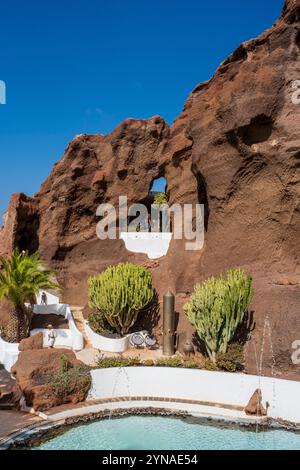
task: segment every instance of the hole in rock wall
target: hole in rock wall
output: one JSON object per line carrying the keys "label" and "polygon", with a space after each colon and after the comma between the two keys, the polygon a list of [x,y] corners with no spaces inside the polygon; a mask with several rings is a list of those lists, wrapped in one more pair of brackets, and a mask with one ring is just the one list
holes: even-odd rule
{"label": "hole in rock wall", "polygon": [[251,145],[266,142],[271,136],[273,129],[273,121],[271,118],[264,115],[259,115],[252,119],[251,120],[249,125],[240,128],[238,132],[239,136],[246,145],[251,146]]}
{"label": "hole in rock wall", "polygon": [[143,211],[139,213],[135,207],[137,213],[133,213],[128,216],[128,232],[122,232],[120,238],[124,240],[127,250],[136,253],[142,253],[147,255],[149,259],[157,259],[167,255],[172,236],[170,229],[169,223],[160,211],[156,212],[159,217],[154,217],[154,212],[151,213],[151,206],[154,204],[161,205],[167,203],[167,198],[166,194],[167,182],[163,176],[152,181],[149,192],[144,199],[135,203],[145,206]]}
{"label": "hole in rock wall", "polygon": [[22,221],[20,216],[19,219],[18,231],[16,235],[16,244],[20,250],[27,250],[31,254],[39,250],[39,242],[38,231],[40,223],[39,217],[35,213],[35,215],[24,217]]}
{"label": "hole in rock wall", "polygon": [[[158,231],[156,226],[151,219],[151,206],[159,201],[162,201],[167,198],[166,193],[167,186],[167,182],[166,178],[162,177],[153,180],[151,184],[149,193],[145,198],[138,202],[138,204],[143,204],[147,209],[148,213],[148,217],[142,222],[138,226],[136,232],[156,232]],[[162,215],[160,215],[159,231],[163,232],[164,230],[162,226]],[[128,216],[128,224],[132,222],[137,216]]]}

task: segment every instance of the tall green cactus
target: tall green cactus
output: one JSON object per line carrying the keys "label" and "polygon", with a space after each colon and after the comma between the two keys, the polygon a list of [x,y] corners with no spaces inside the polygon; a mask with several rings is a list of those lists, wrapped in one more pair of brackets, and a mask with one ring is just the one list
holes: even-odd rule
{"label": "tall green cactus", "polygon": [[228,344],[232,339],[236,331],[238,326],[242,321],[253,296],[252,282],[252,278],[240,269],[233,269],[228,271],[226,277],[222,276],[218,278],[211,277],[202,285],[196,284],[194,293],[189,301],[184,307],[185,312],[192,324],[196,329],[199,336],[205,343],[208,355],[214,363],[216,359],[217,352],[225,353],[227,349]]}
{"label": "tall green cactus", "polygon": [[129,263],[122,263],[108,268],[98,276],[90,277],[88,281],[89,289],[89,306],[95,310],[101,316],[121,335],[125,335],[134,324],[140,311],[150,303],[154,295],[154,291],[152,285],[152,275],[148,270],[140,266]]}

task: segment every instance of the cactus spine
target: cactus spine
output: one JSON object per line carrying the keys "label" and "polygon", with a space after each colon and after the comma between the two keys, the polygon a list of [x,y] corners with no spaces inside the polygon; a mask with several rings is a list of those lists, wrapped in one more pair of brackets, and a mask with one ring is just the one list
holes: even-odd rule
{"label": "cactus spine", "polygon": [[152,275],[148,270],[140,266],[129,263],[122,263],[108,268],[98,276],[90,277],[88,281],[89,289],[89,306],[94,309],[121,335],[125,335],[134,324],[140,311],[148,305],[153,298],[154,292],[152,285]]}
{"label": "cactus spine", "polygon": [[184,307],[185,312],[192,324],[196,329],[199,336],[204,342],[210,359],[214,362],[216,361],[216,355],[218,352],[225,353],[228,345],[232,339],[236,331],[238,326],[242,321],[250,303],[253,295],[252,282],[252,278],[240,269],[233,269],[228,271],[226,277],[222,276],[218,278],[211,277],[202,285],[196,284],[194,293],[189,301]]}

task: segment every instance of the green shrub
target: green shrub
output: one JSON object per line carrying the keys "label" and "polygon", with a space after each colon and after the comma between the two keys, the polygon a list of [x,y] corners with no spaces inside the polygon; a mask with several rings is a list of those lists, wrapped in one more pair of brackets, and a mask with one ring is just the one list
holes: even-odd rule
{"label": "green shrub", "polygon": [[112,327],[106,320],[103,316],[98,313],[93,312],[89,314],[88,318],[89,324],[92,329],[95,333],[102,334],[115,334],[116,332],[115,328]]}
{"label": "green shrub", "polygon": [[51,388],[52,392],[57,398],[64,399],[70,395],[75,395],[84,391],[87,393],[91,385],[91,380],[90,369],[87,367],[70,366],[67,370],[63,371],[61,368],[57,370],[53,371],[48,374],[48,382]]}
{"label": "green shrub", "polygon": [[253,295],[252,280],[251,276],[246,274],[243,270],[238,269],[228,270],[226,277],[222,276],[218,278],[211,277],[202,285],[196,284],[194,293],[189,301],[184,307],[185,312],[194,327],[195,327],[200,338],[204,341],[208,355],[211,361],[216,363],[216,357],[217,353],[225,353],[228,345],[232,339],[239,325],[242,321],[250,303]]}
{"label": "green shrub", "polygon": [[151,359],[146,359],[148,360],[144,360],[142,363],[143,366],[148,366],[146,367],[155,366],[155,361]]}
{"label": "green shrub", "polygon": [[193,360],[185,360],[183,366],[184,368],[193,369],[197,369],[199,368],[199,364]]}
{"label": "green shrub", "polygon": [[100,328],[104,321],[105,321],[121,335],[127,334],[130,328],[135,324],[139,312],[148,306],[152,300],[154,295],[154,290],[152,284],[152,275],[148,270],[140,266],[129,263],[121,263],[116,266],[111,266],[98,276],[89,278],[88,282],[89,288],[89,306],[94,310],[95,320],[98,314]]}
{"label": "green shrub", "polygon": [[127,367],[141,365],[140,359],[139,358],[123,357],[107,357],[99,356],[96,363],[96,368],[103,368],[101,369],[109,368],[118,367],[116,368],[123,367]]}
{"label": "green shrub", "polygon": [[158,359],[156,362],[156,366],[161,367],[180,367],[183,365],[183,361],[181,357],[179,356],[173,356],[171,357],[167,357]]}
{"label": "green shrub", "polygon": [[60,371],[62,374],[67,372],[72,366],[72,365],[68,357],[64,354],[62,354],[60,358]]}
{"label": "green shrub", "polygon": [[205,370],[212,371],[217,371],[219,370],[217,365],[212,361],[208,358],[207,358],[204,363],[204,366],[203,366]]}
{"label": "green shrub", "polygon": [[168,203],[168,198],[166,193],[162,192],[159,192],[155,194],[154,199],[154,204],[160,206]]}
{"label": "green shrub", "polygon": [[226,353],[218,353],[216,362],[218,367],[223,370],[227,371],[232,372],[240,371],[244,369],[244,355],[243,346],[238,343],[231,343],[228,347]]}

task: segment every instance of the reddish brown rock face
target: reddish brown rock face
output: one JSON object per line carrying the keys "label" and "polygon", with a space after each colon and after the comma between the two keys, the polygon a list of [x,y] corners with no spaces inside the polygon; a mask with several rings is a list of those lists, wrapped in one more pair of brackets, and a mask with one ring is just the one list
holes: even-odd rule
{"label": "reddish brown rock face", "polygon": [[[96,235],[96,207],[103,202],[117,203],[119,195],[127,195],[129,204],[142,201],[147,197],[153,179],[165,175],[170,203],[204,203],[206,213],[205,247],[200,252],[186,251],[184,241],[172,241],[168,254],[153,265],[152,271],[155,285],[160,295],[170,287],[177,295],[177,308],[180,313],[178,328],[183,340],[192,330],[182,312],[182,306],[196,282],[218,274],[231,267],[240,266],[253,274],[255,297],[252,305],[256,326],[246,347],[247,370],[256,374],[261,353],[263,330],[265,335],[262,374],[272,374],[271,365],[278,377],[300,378],[300,367],[291,362],[293,340],[300,339],[300,269],[299,264],[300,198],[300,106],[292,103],[292,82],[300,78],[300,0],[289,0],[286,4],[283,14],[276,24],[258,38],[244,43],[220,66],[210,81],[197,86],[188,99],[183,112],[170,128],[160,116],[145,120],[126,120],[109,135],[78,136],[70,143],[61,161],[55,165],[51,174],[34,198],[18,195],[13,196],[4,229],[0,235],[1,252],[8,253],[17,243],[23,248],[38,249],[57,271],[59,280],[64,287],[64,300],[69,303],[87,305],[86,281],[89,275],[97,273],[112,264],[127,260],[142,264],[148,263],[147,257],[127,252],[122,241],[100,241]],[[272,348],[275,358],[271,359]],[[273,349],[269,344],[271,337]]]}
{"label": "reddish brown rock face", "polygon": [[27,406],[32,407],[36,410],[44,410],[67,403],[78,403],[85,400],[89,389],[89,384],[79,387],[72,387],[63,395],[58,395],[54,393],[49,382],[49,374],[59,370],[61,366],[61,360],[62,356],[68,359],[69,364],[74,367],[82,367],[83,363],[77,359],[73,351],[62,349],[41,349],[37,350],[24,350],[20,353],[17,361],[13,367],[11,372],[15,379],[18,389],[22,394],[26,401]]}
{"label": "reddish brown rock face", "polygon": [[36,350],[43,349],[43,332],[39,332],[34,335],[24,339],[20,341],[19,347],[19,351]]}

